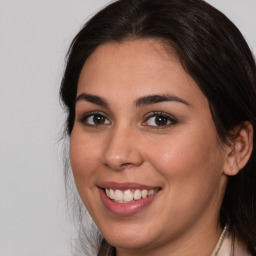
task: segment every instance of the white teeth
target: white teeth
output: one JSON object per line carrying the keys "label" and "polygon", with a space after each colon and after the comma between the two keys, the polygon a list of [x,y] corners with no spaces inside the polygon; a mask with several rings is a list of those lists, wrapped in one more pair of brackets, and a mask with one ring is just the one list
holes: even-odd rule
{"label": "white teeth", "polygon": [[133,200],[133,193],[129,190],[125,190],[124,193],[124,198],[123,196],[124,201],[129,202]]}
{"label": "white teeth", "polygon": [[144,190],[146,189],[142,190],[142,198],[146,198],[148,194],[148,190]]}
{"label": "white teeth", "polygon": [[111,199],[115,199],[115,193],[113,189],[110,189],[110,193],[109,196]]}
{"label": "white teeth", "polygon": [[134,200],[138,200],[141,199],[141,191],[138,189],[136,189],[134,193]]}
{"label": "white teeth", "polygon": [[114,195],[114,199],[117,201],[122,201],[124,197],[123,192],[119,190],[116,190]]}
{"label": "white teeth", "polygon": [[108,197],[110,197],[110,190],[109,189],[105,189],[105,191]]}
{"label": "white teeth", "polygon": [[149,190],[145,189],[141,190],[140,189],[132,190],[129,189],[124,191],[111,189],[105,189],[106,195],[111,199],[116,202],[121,203],[126,203],[130,202],[134,200],[140,200],[141,198],[145,198],[154,194],[157,192],[157,189],[153,190],[154,189]]}
{"label": "white teeth", "polygon": [[154,191],[155,190],[149,190],[148,195],[148,196],[153,195]]}

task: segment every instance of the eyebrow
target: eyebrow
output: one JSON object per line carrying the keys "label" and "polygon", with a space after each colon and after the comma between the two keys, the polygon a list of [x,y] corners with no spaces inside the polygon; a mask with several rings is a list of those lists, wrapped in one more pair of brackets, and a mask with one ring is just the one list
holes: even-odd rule
{"label": "eyebrow", "polygon": [[[153,104],[164,102],[176,102],[181,103],[185,105],[190,106],[190,104],[186,101],[177,96],[169,94],[156,94],[152,95],[149,95],[138,98],[134,103],[136,107],[141,107]],[[81,93],[76,99],[76,103],[80,101],[85,101],[98,105],[102,107],[109,107],[109,102],[108,104],[107,100],[102,97],[90,94],[85,93]]]}
{"label": "eyebrow", "polygon": [[95,95],[83,93],[79,95],[76,99],[76,103],[80,101],[86,101],[103,107],[107,107],[109,106],[108,101],[103,98]]}
{"label": "eyebrow", "polygon": [[164,102],[170,102],[168,101],[176,102],[184,104],[188,106],[190,106],[190,104],[186,101],[177,96],[169,94],[163,94],[159,95],[155,94],[157,95],[150,95],[144,96],[140,98],[135,101],[135,105],[136,107],[140,107],[147,106],[147,105],[159,103]]}

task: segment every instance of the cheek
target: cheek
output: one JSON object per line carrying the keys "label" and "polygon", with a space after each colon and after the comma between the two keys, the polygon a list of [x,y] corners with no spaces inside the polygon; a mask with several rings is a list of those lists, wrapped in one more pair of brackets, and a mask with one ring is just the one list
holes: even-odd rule
{"label": "cheek", "polygon": [[98,146],[94,139],[93,143],[85,136],[81,133],[78,132],[74,129],[72,132],[70,140],[70,158],[71,166],[75,181],[79,190],[79,186],[84,186],[84,188],[93,186],[94,182],[94,171],[97,167],[99,156],[99,144]]}
{"label": "cheek", "polygon": [[[162,143],[149,153],[148,158],[151,159],[151,164],[165,180],[165,189],[166,193],[165,202],[169,202],[162,207],[162,211],[166,213],[166,222],[173,226],[173,229],[178,228],[178,223],[190,223],[196,220],[199,215],[207,209],[211,209],[214,214],[221,200],[222,192],[221,173],[223,161],[221,152],[216,144],[216,140],[209,140],[209,136],[202,136],[198,135],[196,138],[191,136],[184,136],[178,137],[168,142],[166,141]],[[177,220],[177,224],[172,222],[173,218]],[[186,216],[189,211],[190,217]]]}
{"label": "cheek", "polygon": [[154,148],[154,150],[150,152],[152,157],[150,157],[153,163],[159,166],[158,170],[162,170],[167,173],[180,174],[188,172],[196,167],[198,169],[199,165],[204,165],[205,163],[203,159],[209,160],[209,156],[212,153],[210,148],[205,144],[200,144],[200,142],[196,142],[190,138],[183,137],[182,139],[176,138],[173,140],[167,140]]}
{"label": "cheek", "polygon": [[77,131],[75,128],[72,132],[70,140],[70,158],[71,166],[76,186],[79,194],[87,210],[90,212],[91,216],[95,218],[94,214],[97,207],[97,203],[100,199],[97,187],[95,185],[98,180],[98,174],[97,170],[99,165],[99,151],[100,145],[97,145],[96,140],[91,141],[83,132]]}
{"label": "cheek", "polygon": [[215,131],[205,130],[193,129],[189,131],[179,133],[167,140],[167,139],[158,142],[154,149],[148,152],[148,159],[150,159],[151,163],[165,179],[172,190],[176,183],[178,188],[179,186],[181,192],[183,187],[183,189],[190,193],[191,189],[194,189],[196,194],[201,189],[209,190],[209,185],[213,188],[221,177],[222,169],[224,161],[223,154],[218,144]]}

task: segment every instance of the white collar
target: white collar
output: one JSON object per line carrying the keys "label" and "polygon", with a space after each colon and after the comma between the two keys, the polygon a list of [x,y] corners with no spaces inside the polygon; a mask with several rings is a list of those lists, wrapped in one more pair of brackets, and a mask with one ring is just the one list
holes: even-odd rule
{"label": "white collar", "polygon": [[[217,255],[218,256],[231,256],[233,240],[231,235],[227,233],[223,241],[219,251]],[[245,245],[237,239],[235,239],[234,246],[234,256],[252,256],[250,252],[249,253],[245,246]]]}

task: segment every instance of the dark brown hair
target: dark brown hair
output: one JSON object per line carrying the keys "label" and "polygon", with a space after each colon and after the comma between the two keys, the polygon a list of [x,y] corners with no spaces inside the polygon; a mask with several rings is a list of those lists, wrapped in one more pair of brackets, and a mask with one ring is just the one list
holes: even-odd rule
{"label": "dark brown hair", "polygon": [[[98,46],[108,42],[120,42],[130,39],[157,39],[169,44],[176,53],[185,70],[195,81],[208,100],[212,115],[220,140],[226,143],[233,128],[246,120],[250,122],[255,130],[256,124],[256,70],[254,58],[246,42],[237,27],[223,14],[202,0],[120,0],[112,3],[105,8],[88,21],[74,39],[68,53],[66,68],[61,85],[60,94],[68,113],[66,125],[68,135],[72,131],[75,114],[75,100],[79,75],[85,62]],[[254,137],[253,152],[246,166],[235,176],[229,178],[227,188],[221,208],[220,217],[220,222],[223,227],[229,221],[231,233],[244,241],[252,253],[256,253],[256,159],[255,148],[256,142]],[[98,255],[110,255],[114,253],[104,240],[101,247],[110,248],[109,254],[103,252]]]}

